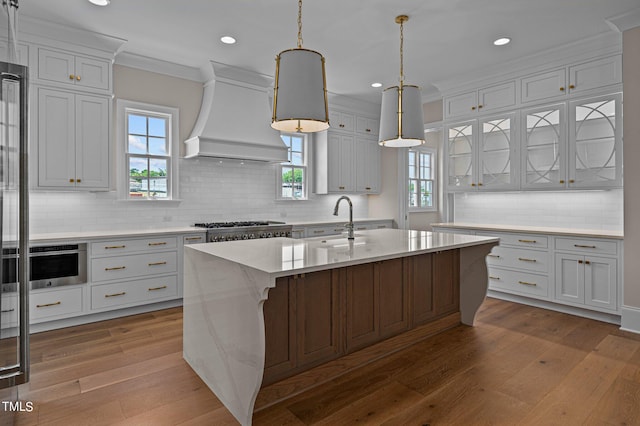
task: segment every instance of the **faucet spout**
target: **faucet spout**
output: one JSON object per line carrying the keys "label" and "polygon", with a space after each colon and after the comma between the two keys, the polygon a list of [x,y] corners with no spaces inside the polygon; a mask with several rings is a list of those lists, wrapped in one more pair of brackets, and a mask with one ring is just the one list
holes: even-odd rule
{"label": "faucet spout", "polygon": [[347,200],[349,207],[349,222],[345,226],[348,232],[348,239],[353,241],[354,237],[353,211],[353,206],[352,202],[349,197],[345,196],[341,196],[337,201],[334,210],[333,215],[338,216],[339,205],[342,200]]}

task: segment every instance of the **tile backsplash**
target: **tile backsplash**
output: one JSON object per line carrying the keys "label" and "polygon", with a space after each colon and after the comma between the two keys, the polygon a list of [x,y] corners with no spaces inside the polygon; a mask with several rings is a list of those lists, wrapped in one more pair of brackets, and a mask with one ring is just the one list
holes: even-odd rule
{"label": "tile backsplash", "polygon": [[[160,202],[119,201],[115,192],[72,192],[32,191],[30,195],[30,232],[34,234],[71,231],[146,229],[164,227],[189,226],[196,222],[247,220],[272,220],[288,222],[327,220],[337,220],[332,214],[338,195],[317,195],[310,193],[307,201],[276,201],[276,166],[271,164],[201,158],[199,159],[180,159],[180,204],[164,205]],[[354,218],[366,218],[368,214],[367,196],[350,195],[354,205]],[[341,206],[339,217],[346,220],[348,216],[347,206]]]}
{"label": "tile backsplash", "polygon": [[454,194],[454,220],[458,222],[536,226],[563,227],[623,231],[623,189],[597,191],[520,192],[510,193],[474,193]]}

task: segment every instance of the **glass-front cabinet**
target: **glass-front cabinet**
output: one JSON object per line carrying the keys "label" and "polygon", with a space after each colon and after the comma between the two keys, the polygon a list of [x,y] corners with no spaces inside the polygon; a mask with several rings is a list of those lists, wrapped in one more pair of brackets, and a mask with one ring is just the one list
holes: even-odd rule
{"label": "glass-front cabinet", "polygon": [[451,191],[496,190],[513,189],[517,188],[516,160],[517,156],[515,133],[516,124],[514,114],[503,114],[503,115],[451,125],[447,129],[447,147],[448,151],[447,174],[447,189]]}
{"label": "glass-front cabinet", "polygon": [[551,188],[564,188],[566,181],[566,133],[564,129],[565,117],[565,104],[560,104],[529,110],[522,111],[523,130],[522,135],[522,187],[534,189]]}
{"label": "glass-front cabinet", "polygon": [[[522,189],[565,188],[607,188],[620,187],[622,183],[622,170],[621,127],[619,118],[621,114],[621,93],[606,96],[548,106],[522,112],[523,127],[522,136]],[[565,109],[568,105],[568,117]]]}
{"label": "glass-front cabinet", "polygon": [[621,120],[617,119],[621,116],[621,93],[607,96],[572,102],[570,103],[569,150],[569,186],[582,188],[605,187],[611,187],[622,186],[622,177]]}

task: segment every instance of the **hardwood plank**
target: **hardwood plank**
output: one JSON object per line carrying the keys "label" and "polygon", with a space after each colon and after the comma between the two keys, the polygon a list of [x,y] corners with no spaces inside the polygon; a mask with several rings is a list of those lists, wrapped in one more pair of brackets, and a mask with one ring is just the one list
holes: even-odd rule
{"label": "hardwood plank", "polygon": [[618,378],[610,389],[603,397],[593,409],[585,424],[592,425],[607,423],[618,425],[636,425],[640,424],[640,383],[633,381]]}

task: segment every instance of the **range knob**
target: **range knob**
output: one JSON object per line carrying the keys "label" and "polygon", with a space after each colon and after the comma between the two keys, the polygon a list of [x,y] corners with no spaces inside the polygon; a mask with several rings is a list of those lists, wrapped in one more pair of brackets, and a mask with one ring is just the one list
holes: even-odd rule
{"label": "range knob", "polygon": [[250,234],[249,235],[249,239],[255,239],[256,237],[257,236],[253,233],[252,233]]}
{"label": "range knob", "polygon": [[273,236],[274,235],[270,232],[268,233],[267,234],[266,238],[272,238]]}
{"label": "range knob", "polygon": [[244,240],[245,240],[249,239],[249,235],[248,234],[244,234],[240,237]]}

